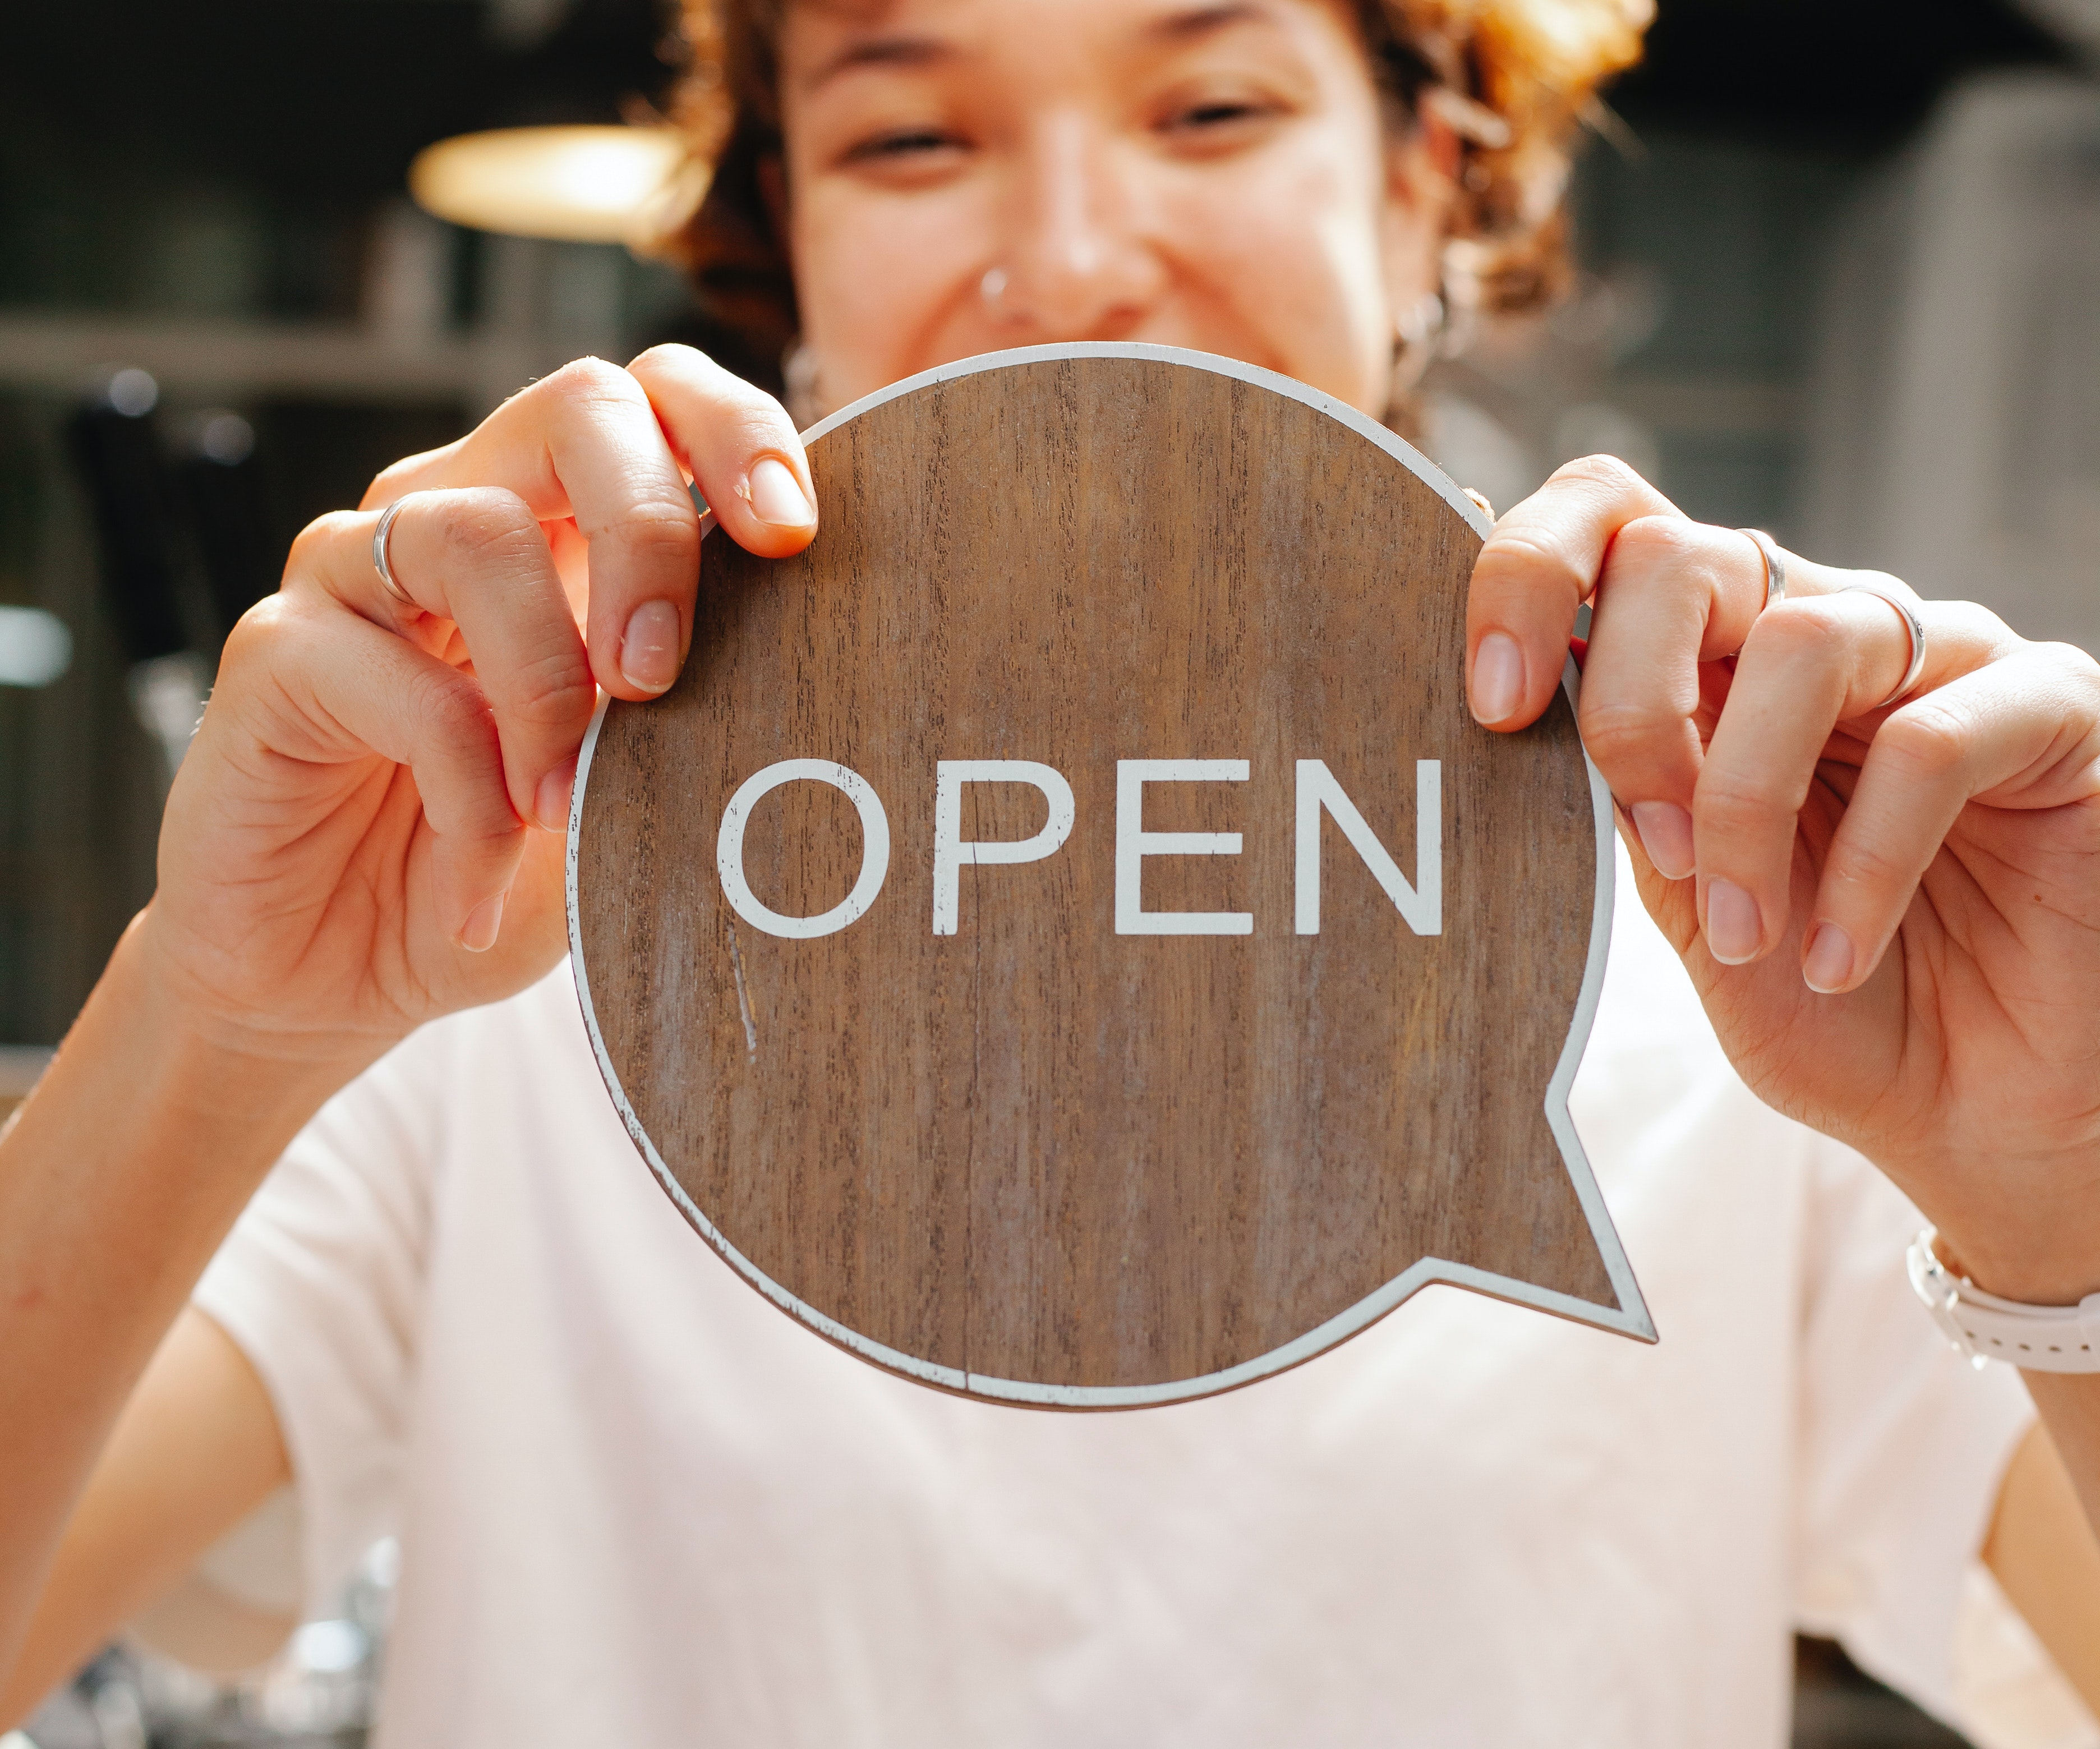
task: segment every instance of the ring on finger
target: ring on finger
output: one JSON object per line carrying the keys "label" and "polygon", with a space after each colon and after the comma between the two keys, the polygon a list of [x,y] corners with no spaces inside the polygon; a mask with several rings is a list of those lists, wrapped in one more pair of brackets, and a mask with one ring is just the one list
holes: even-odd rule
{"label": "ring on finger", "polygon": [[1909,660],[1902,679],[1894,691],[1873,709],[1882,709],[1903,698],[1915,687],[1924,667],[1926,651],[1926,632],[1925,624],[1913,603],[1904,597],[1892,584],[1872,578],[1864,578],[1842,585],[1837,593],[1862,592],[1872,594],[1891,605],[1902,617],[1909,638]]}
{"label": "ring on finger", "polygon": [[1758,548],[1763,563],[1766,590],[1762,607],[1767,608],[1785,598],[1787,588],[1785,567],[1783,555],[1770,536],[1762,530],[1745,528],[1737,531],[1750,540]]}
{"label": "ring on finger", "polygon": [[382,512],[373,532],[372,550],[374,567],[384,589],[397,603],[413,613],[422,612],[420,606],[396,581],[390,565],[390,537],[395,519],[411,493],[390,501]]}

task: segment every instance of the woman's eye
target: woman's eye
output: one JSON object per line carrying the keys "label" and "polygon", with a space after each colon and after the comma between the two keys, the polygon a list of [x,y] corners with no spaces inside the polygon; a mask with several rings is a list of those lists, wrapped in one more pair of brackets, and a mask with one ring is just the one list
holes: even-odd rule
{"label": "woman's eye", "polygon": [[1161,131],[1193,141],[1227,138],[1273,119],[1280,112],[1277,104],[1253,96],[1217,96],[1185,103],[1170,110],[1163,118]]}
{"label": "woman's eye", "polygon": [[848,163],[875,164],[907,162],[959,146],[960,143],[951,135],[930,129],[902,130],[876,136],[852,147],[845,156]]}

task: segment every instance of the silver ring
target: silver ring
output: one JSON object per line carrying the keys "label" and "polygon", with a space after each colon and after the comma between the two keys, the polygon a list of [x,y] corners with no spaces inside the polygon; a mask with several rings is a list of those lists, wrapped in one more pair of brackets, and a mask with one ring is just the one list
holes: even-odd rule
{"label": "silver ring", "polygon": [[390,562],[390,536],[395,518],[410,494],[392,501],[382,512],[373,533],[372,548],[373,564],[384,588],[398,603],[412,612],[421,612],[421,606],[398,584],[392,572]]}
{"label": "silver ring", "polygon": [[1763,607],[1767,608],[1786,597],[1786,573],[1783,555],[1770,537],[1763,531],[1746,528],[1736,531],[1751,540],[1759,550],[1764,566],[1766,591]]}
{"label": "silver ring", "polygon": [[1892,579],[1886,581],[1866,576],[1840,586],[1837,593],[1866,592],[1889,603],[1900,614],[1910,638],[1909,662],[1900,683],[1873,709],[1882,709],[1905,696],[1916,685],[1924,666],[1926,652],[1926,630],[1923,620],[1913,603],[1899,593]]}

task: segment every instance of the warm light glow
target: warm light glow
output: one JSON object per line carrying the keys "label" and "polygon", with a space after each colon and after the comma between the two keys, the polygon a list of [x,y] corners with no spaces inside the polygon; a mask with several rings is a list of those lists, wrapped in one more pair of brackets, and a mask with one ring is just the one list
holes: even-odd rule
{"label": "warm light glow", "polygon": [[686,162],[684,138],[674,129],[616,126],[563,126],[501,130],[459,136],[431,145],[416,157],[408,171],[409,188],[417,204],[438,218],[476,229],[543,239],[587,242],[641,242],[695,203],[704,187]]}

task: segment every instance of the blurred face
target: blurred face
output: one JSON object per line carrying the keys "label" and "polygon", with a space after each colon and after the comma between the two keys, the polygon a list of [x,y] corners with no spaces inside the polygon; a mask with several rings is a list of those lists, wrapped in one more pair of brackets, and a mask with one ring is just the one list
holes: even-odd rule
{"label": "blurred face", "polygon": [[1301,379],[1377,417],[1388,401],[1396,319],[1436,289],[1435,256],[1448,212],[1449,138],[1431,130],[1389,139],[1364,52],[1348,11],[1326,0],[801,0],[788,10],[779,48],[786,152],[785,223],[820,400],[832,408],[933,364],[1008,347],[1072,341],[1146,341],[1223,354]]}

